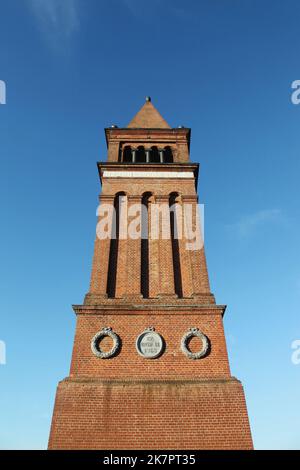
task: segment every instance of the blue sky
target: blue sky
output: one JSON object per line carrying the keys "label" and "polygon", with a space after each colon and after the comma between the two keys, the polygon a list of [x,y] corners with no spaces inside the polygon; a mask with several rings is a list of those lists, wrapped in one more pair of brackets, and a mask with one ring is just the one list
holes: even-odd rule
{"label": "blue sky", "polygon": [[80,304],[88,288],[95,231],[97,199],[99,184],[95,162],[107,158],[103,128],[112,124],[126,126],[148,95],[171,126],[185,125],[192,128],[191,158],[201,164],[199,190],[201,202],[205,204],[205,240],[211,286],[218,303],[229,304],[224,319],[232,371],[244,383],[255,446],[260,449],[300,449],[299,366],[291,362],[291,342],[300,338],[299,302],[300,294],[299,232],[300,107],[291,103],[291,83],[300,78],[299,39],[300,3],[296,0],[204,0],[199,1],[159,0],[0,0],[0,80],[6,81],[7,103],[0,106],[0,146],[1,238],[0,289],[1,295],[0,338],[7,345],[7,365],[0,365],[0,449],[46,448],[57,381],[68,375],[75,323],[71,304]]}

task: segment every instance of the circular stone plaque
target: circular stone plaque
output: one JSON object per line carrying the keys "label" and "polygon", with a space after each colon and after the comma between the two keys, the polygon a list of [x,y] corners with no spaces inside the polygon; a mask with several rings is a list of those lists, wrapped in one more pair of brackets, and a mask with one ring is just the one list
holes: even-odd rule
{"label": "circular stone plaque", "polygon": [[139,335],[136,341],[136,348],[139,354],[145,358],[151,359],[156,358],[161,354],[164,346],[162,337],[157,333],[155,332],[153,327],[151,327],[146,329],[143,333]]}

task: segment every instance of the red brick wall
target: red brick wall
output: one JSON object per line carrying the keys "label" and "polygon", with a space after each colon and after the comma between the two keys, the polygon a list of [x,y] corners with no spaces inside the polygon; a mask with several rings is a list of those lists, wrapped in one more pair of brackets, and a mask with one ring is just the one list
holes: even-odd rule
{"label": "red brick wall", "polygon": [[130,145],[135,148],[142,144],[146,147],[150,147],[154,145],[158,147],[164,147],[167,145],[172,147],[174,159],[174,162],[180,162],[182,163],[190,161],[189,148],[189,129],[152,129],[150,133],[148,129],[107,129],[106,131],[108,144],[107,162],[118,162],[120,149],[126,145]]}
{"label": "red brick wall", "polygon": [[[196,310],[192,313],[188,311],[173,311],[169,313],[154,309],[150,311],[135,311],[131,312],[119,310],[110,314],[106,310],[98,311],[98,315],[88,315],[84,314],[78,315],[75,340],[70,374],[76,376],[85,376],[109,378],[129,378],[159,379],[166,378],[171,379],[184,378],[188,379],[202,377],[229,377],[230,373],[221,314],[204,313]],[[98,331],[107,326],[111,327],[121,338],[122,346],[119,354],[109,359],[99,359],[91,352],[91,340]],[[182,336],[192,327],[197,327],[210,339],[211,349],[206,357],[196,360],[187,358],[182,352],[180,346]],[[149,326],[154,326],[157,332],[164,338],[166,345],[165,352],[159,357],[155,359],[145,359],[137,353],[135,345],[136,338]],[[195,343],[194,348],[202,349]]]}
{"label": "red brick wall", "polygon": [[[166,178],[159,179],[147,178],[103,178],[102,194],[109,195],[113,195],[120,191],[124,192],[128,195],[141,195],[147,192],[151,192],[155,195],[168,195],[173,192],[176,191],[184,195],[196,195],[194,178],[173,178],[169,180]],[[121,171],[125,169],[120,167],[115,169]],[[126,168],[126,172],[131,169]],[[164,168],[165,172],[169,169]],[[187,171],[186,167],[184,171]]]}
{"label": "red brick wall", "polygon": [[81,382],[67,380],[59,384],[49,444],[49,449],[226,449],[252,449],[252,442],[243,390],[241,384],[233,378],[226,381],[213,381],[203,382],[199,381],[149,382],[117,381],[107,382],[94,380]]}
{"label": "red brick wall", "polygon": [[[149,240],[150,299],[141,298],[140,278],[142,258],[140,240],[119,240],[116,274],[116,298],[107,298],[107,280],[112,277],[108,274],[110,241],[96,239],[90,288],[83,305],[74,307],[78,319],[69,378],[58,385],[49,445],[53,449],[83,448],[106,449],[249,449],[253,447],[242,386],[236,379],[231,378],[226,348],[222,317],[225,307],[216,305],[214,297],[210,292],[204,249],[191,251],[184,249],[184,240],[179,243],[179,253],[183,298],[175,296],[172,240]],[[112,129],[107,131],[109,164],[98,165],[103,187],[101,202],[113,202],[115,194],[122,191],[126,193],[129,205],[140,200],[144,192],[151,192],[155,201],[168,203],[170,192],[180,193],[180,202],[189,202],[195,205],[197,200],[195,184],[197,166],[190,164],[188,147],[189,133],[187,129],[166,129],[156,130]],[[125,142],[150,145],[161,142],[172,146],[177,164],[149,166],[148,170],[157,172],[154,178],[107,178],[103,176],[105,169],[129,170],[135,167],[117,163],[120,145]],[[94,335],[105,327],[111,327],[120,337],[122,344],[120,352],[110,359],[99,359],[91,352],[91,342]],[[181,351],[181,339],[191,327],[196,327],[207,336],[210,342],[210,350],[205,357],[195,360],[187,358]],[[146,328],[152,326],[163,338],[167,348],[157,359],[147,359],[139,355],[135,346],[136,339]],[[160,171],[193,171],[195,178],[161,178]],[[190,346],[193,353],[200,346],[193,340]],[[108,348],[109,339],[100,344]],[[147,164],[134,169],[147,169]]]}
{"label": "red brick wall", "polygon": [[[162,207],[169,205],[169,194],[177,190],[180,195],[180,203],[187,204],[194,205],[194,216],[198,210],[196,206],[197,198],[195,186],[195,178],[162,179],[158,178],[102,178],[102,186],[101,203],[113,204],[115,195],[120,192],[127,194],[128,209],[132,204],[141,203],[142,195],[148,192],[153,194],[153,201]],[[116,286],[116,297],[124,298],[128,295],[140,295],[140,280],[141,246],[140,239],[127,240],[119,240],[118,249],[117,275]],[[171,251],[171,239],[164,240],[161,236],[159,240],[150,239],[149,244],[150,249],[149,254],[151,268],[149,277],[151,281],[149,288],[150,296],[155,298],[158,294],[175,293],[173,284],[174,276],[173,262]],[[204,249],[186,250],[187,239],[179,240],[180,248],[180,269],[184,296],[190,297],[202,293],[209,294],[210,290],[207,271]],[[104,287],[108,276],[108,270],[107,254],[109,250],[109,245],[107,239],[103,240],[96,239],[92,271],[90,293],[94,295],[105,293]],[[177,171],[187,171],[186,166],[177,168]],[[118,170],[122,170],[122,164],[113,167]],[[159,171],[166,171],[165,167],[161,166]],[[104,303],[102,298],[100,303]]]}

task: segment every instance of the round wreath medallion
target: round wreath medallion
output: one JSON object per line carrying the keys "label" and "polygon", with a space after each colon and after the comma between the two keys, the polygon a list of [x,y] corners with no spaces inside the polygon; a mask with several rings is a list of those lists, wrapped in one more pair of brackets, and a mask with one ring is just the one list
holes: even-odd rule
{"label": "round wreath medallion", "polygon": [[[200,332],[198,328],[190,328],[186,334],[182,337],[181,344],[181,349],[182,351],[188,358],[193,359],[197,359],[201,358],[205,356],[209,348],[209,341],[207,337],[201,332]],[[187,345],[189,340],[193,337],[198,337],[202,342],[202,348],[199,352],[193,353],[189,350]]]}
{"label": "round wreath medallion", "polygon": [[[105,327],[94,336],[91,343],[91,349],[94,355],[97,357],[102,359],[106,359],[112,357],[119,351],[120,347],[120,339],[118,335],[109,327]],[[105,337],[108,336],[113,340],[113,346],[110,350],[106,352],[102,351],[99,344],[101,339]]]}

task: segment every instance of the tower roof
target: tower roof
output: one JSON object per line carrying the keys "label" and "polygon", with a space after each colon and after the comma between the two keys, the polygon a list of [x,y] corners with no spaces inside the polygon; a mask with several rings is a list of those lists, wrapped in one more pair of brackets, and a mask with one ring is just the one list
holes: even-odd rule
{"label": "tower roof", "polygon": [[147,128],[160,129],[158,128],[170,129],[170,126],[168,124],[153,105],[150,97],[147,97],[145,103],[142,107],[130,122],[126,128]]}

